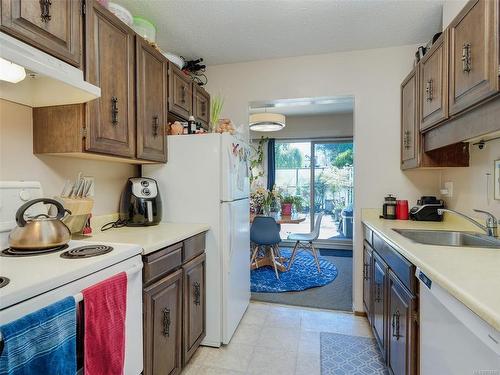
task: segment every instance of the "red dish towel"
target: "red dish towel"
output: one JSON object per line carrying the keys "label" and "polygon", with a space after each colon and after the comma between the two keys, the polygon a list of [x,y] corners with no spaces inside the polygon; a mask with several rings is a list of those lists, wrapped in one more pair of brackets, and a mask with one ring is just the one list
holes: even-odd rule
{"label": "red dish towel", "polygon": [[83,290],[84,314],[84,375],[122,375],[124,371],[125,331],[127,280],[127,273],[123,272]]}

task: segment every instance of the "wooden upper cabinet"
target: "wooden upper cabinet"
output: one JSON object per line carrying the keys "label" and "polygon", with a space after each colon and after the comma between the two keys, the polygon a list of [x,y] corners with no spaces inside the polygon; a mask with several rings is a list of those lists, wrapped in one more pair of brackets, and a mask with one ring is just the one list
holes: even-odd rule
{"label": "wooden upper cabinet", "polygon": [[207,130],[209,125],[210,119],[210,96],[203,88],[196,84],[194,84],[193,103],[193,114],[196,120],[201,122],[204,126]]}
{"label": "wooden upper cabinet", "polygon": [[181,372],[182,349],[181,341],[182,325],[182,270],[179,270],[149,286],[144,289],[143,298],[144,310],[143,308],[144,322],[144,375],[150,375],[164,374],[169,375],[177,374]]}
{"label": "wooden upper cabinet", "polygon": [[9,34],[47,53],[65,61],[77,67],[81,67],[82,57],[82,3],[77,0],[1,0],[1,21],[0,30]]}
{"label": "wooden upper cabinet", "polygon": [[163,131],[167,116],[167,75],[168,63],[164,56],[151,46],[143,38],[136,36],[136,62],[137,98],[136,102],[137,106],[137,158],[142,159],[164,162],[167,158],[165,137]]}
{"label": "wooden upper cabinet", "polygon": [[178,67],[171,63],[169,63],[169,72],[168,76],[169,84],[168,111],[185,119],[186,119],[193,114],[192,106],[193,102],[192,97],[193,91],[191,78],[182,72]]}
{"label": "wooden upper cabinet", "polygon": [[498,92],[499,86],[499,2],[491,0],[476,0],[469,2],[459,15],[454,20],[449,26],[450,52],[450,88],[449,92],[450,114],[456,114],[474,105],[480,101]]}
{"label": "wooden upper cabinet", "polygon": [[183,266],[183,285],[184,289],[183,322],[183,365],[187,363],[198,347],[201,341],[205,337],[206,327],[206,308],[205,285],[205,261],[206,257],[203,253]]}
{"label": "wooden upper cabinet", "polygon": [[420,82],[419,91],[420,130],[424,130],[444,120],[448,117],[448,43],[447,32],[445,31],[432,47],[430,51],[424,56],[419,65],[420,68],[419,77]]}
{"label": "wooden upper cabinet", "polygon": [[401,168],[404,169],[416,167],[418,164],[419,154],[419,135],[420,137],[418,118],[418,70],[414,69],[405,79],[401,85]]}
{"label": "wooden upper cabinet", "polygon": [[110,12],[95,1],[87,1],[86,12],[86,81],[101,87],[101,97],[87,104],[87,127],[86,150],[89,151],[133,158],[135,154],[135,95],[134,72],[134,32]]}
{"label": "wooden upper cabinet", "polygon": [[417,374],[417,357],[415,354],[417,351],[417,327],[416,320],[417,298],[408,291],[393,272],[389,270],[389,291],[388,296],[389,300],[388,317],[388,354],[387,363],[392,375],[413,375]]}

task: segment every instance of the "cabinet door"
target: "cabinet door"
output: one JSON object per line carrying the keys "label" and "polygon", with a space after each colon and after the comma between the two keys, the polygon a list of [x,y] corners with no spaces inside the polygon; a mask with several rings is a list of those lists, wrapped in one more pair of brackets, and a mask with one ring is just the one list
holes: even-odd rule
{"label": "cabinet door", "polygon": [[432,47],[431,49],[425,56],[420,63],[420,84],[419,88],[420,108],[420,129],[423,130],[440,122],[448,117],[448,43],[447,32],[445,31]]}
{"label": "cabinet door", "polygon": [[101,97],[87,104],[87,127],[86,150],[96,152],[120,156],[135,157],[135,119],[134,102],[135,98],[134,71],[134,32],[110,12],[95,1],[91,0],[87,6],[86,33],[86,80],[101,88]]}
{"label": "cabinet door", "polygon": [[187,363],[198,347],[201,341],[205,336],[205,318],[206,312],[205,289],[205,254],[202,254],[183,266],[184,277],[184,306],[183,329],[183,365]]}
{"label": "cabinet door", "polygon": [[181,346],[182,322],[182,270],[179,270],[174,273],[145,288],[143,293],[144,313],[144,375],[169,375],[181,373]]}
{"label": "cabinet door", "polygon": [[200,121],[205,128],[208,129],[210,120],[210,97],[208,93],[201,87],[195,84],[194,83],[193,106],[193,110],[194,116],[197,121]]}
{"label": "cabinet door", "polygon": [[450,114],[455,114],[498,92],[499,88],[499,66],[498,47],[499,20],[498,13],[499,2],[490,0],[476,0],[469,3],[450,26],[450,90],[449,94]]}
{"label": "cabinet door", "polygon": [[365,310],[367,314],[368,319],[371,323],[373,319],[372,316],[372,301],[371,297],[372,281],[372,266],[373,262],[372,249],[365,241],[364,246],[363,269],[363,301]]}
{"label": "cabinet door", "polygon": [[416,316],[416,297],[409,292],[397,278],[395,274],[390,271],[389,278],[389,313],[388,336],[388,353],[387,362],[389,367],[394,375],[412,375],[416,374],[417,360],[416,338],[417,330],[415,318]]}
{"label": "cabinet door", "polygon": [[417,69],[415,69],[406,77],[401,86],[401,169],[413,168],[418,166],[419,139],[418,110],[418,90]]}
{"label": "cabinet door", "polygon": [[379,345],[384,359],[386,359],[386,347],[387,309],[386,286],[386,277],[388,270],[388,268],[384,261],[373,251],[373,280],[372,293],[373,319],[372,324],[374,335]]}
{"label": "cabinet door", "polygon": [[146,42],[143,38],[136,36],[137,101],[137,158],[141,159],[164,162],[167,156],[166,151],[166,145],[164,133],[164,124],[166,120],[167,92],[167,61],[163,56]]}
{"label": "cabinet door", "polygon": [[1,0],[1,30],[45,52],[63,60],[77,67],[81,66],[82,50],[82,10],[80,1],[46,0]]}
{"label": "cabinet door", "polygon": [[192,82],[190,77],[185,74],[173,64],[169,62],[169,98],[168,102],[169,106],[168,110],[174,114],[186,119],[193,113],[192,108]]}

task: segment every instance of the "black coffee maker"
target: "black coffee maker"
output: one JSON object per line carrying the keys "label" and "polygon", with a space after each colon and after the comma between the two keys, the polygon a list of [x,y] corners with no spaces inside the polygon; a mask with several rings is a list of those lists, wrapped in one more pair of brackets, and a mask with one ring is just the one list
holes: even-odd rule
{"label": "black coffee maker", "polygon": [[162,213],[162,207],[160,194],[157,183],[154,179],[141,177],[134,177],[128,179],[125,187],[122,193],[120,201],[120,220],[124,222],[126,226],[145,226],[156,225],[161,221]]}
{"label": "black coffee maker", "polygon": [[445,201],[438,199],[434,196],[423,196],[417,201],[417,205],[411,208],[409,215],[410,219],[417,221],[443,221],[443,215],[439,213],[439,209],[445,208]]}

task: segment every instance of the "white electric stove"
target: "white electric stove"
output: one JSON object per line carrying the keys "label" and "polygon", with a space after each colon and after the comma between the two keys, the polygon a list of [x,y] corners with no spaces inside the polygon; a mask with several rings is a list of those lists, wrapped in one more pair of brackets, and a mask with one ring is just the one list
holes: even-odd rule
{"label": "white electric stove", "polygon": [[[70,241],[67,246],[43,253],[27,254],[8,250],[8,234],[15,224],[14,217],[18,207],[28,200],[42,196],[40,184],[36,182],[0,182],[0,326],[69,296],[74,296],[76,303],[82,303],[82,290],[121,272],[127,272],[127,302],[125,356],[125,375],[137,375],[143,371],[142,340],[142,269],[141,246],[132,244],[96,243],[89,241]],[[42,210],[45,208],[34,206],[33,210]],[[83,328],[76,331],[84,335]]]}

